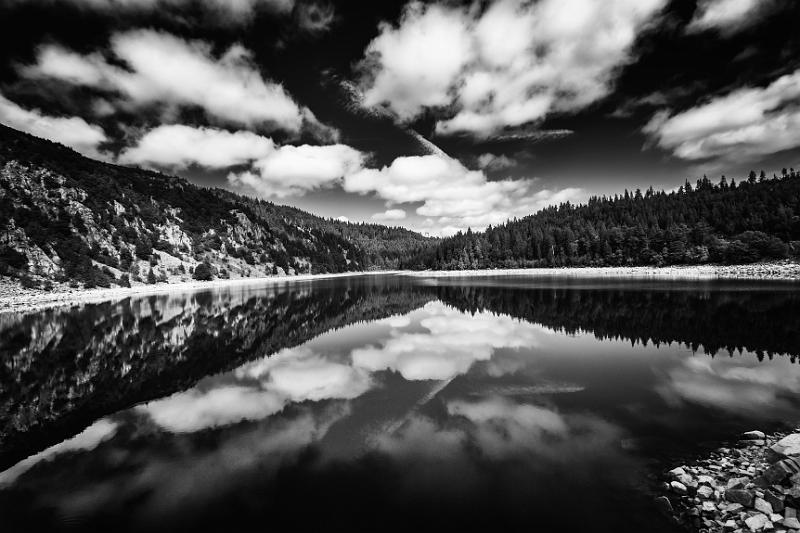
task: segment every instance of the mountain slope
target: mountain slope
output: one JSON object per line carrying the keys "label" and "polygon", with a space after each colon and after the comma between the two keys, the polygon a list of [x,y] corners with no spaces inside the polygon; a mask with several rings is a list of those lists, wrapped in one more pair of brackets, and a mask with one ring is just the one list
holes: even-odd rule
{"label": "mountain slope", "polygon": [[785,171],[782,177],[756,179],[755,173],[737,185],[734,181],[714,184],[704,177],[693,187],[688,183],[675,192],[638,191],[611,198],[592,198],[587,204],[577,206],[566,203],[479,233],[458,234],[420,252],[403,263],[406,268],[458,269],[506,267],[601,266],[723,263],[737,264],[800,255],[800,173]]}
{"label": "mountain slope", "polygon": [[295,209],[245,197],[224,190],[200,188],[183,179],[155,172],[119,166],[88,159],[65,147],[0,125],[0,273],[24,278],[25,283],[62,281],[87,287],[147,283],[194,277],[244,277],[281,274],[357,271],[398,266],[399,258],[429,246],[430,240],[409,230],[369,224],[353,224],[325,219]]}

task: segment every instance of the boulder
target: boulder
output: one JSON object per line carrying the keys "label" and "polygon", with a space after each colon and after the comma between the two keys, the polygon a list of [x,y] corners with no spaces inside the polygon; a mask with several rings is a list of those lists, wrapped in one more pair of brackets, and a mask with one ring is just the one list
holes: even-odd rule
{"label": "boulder", "polygon": [[714,478],[710,476],[706,475],[702,475],[698,476],[697,481],[700,485],[708,485],[713,486],[714,484]]}
{"label": "boulder", "polygon": [[784,480],[787,477],[797,475],[800,471],[800,462],[797,458],[789,457],[778,461],[767,469],[763,474],[766,480],[771,484],[777,484]]}
{"label": "boulder", "polygon": [[795,516],[790,518],[784,518],[781,522],[782,525],[790,529],[796,530],[800,529],[800,522]]}
{"label": "boulder", "polygon": [[697,490],[697,495],[702,499],[711,499],[714,493],[713,489],[709,486],[705,485],[701,485]]}
{"label": "boulder", "polygon": [[737,503],[742,505],[746,507],[751,507],[753,504],[753,495],[750,491],[742,489],[732,489],[725,491],[725,499],[732,503]]}
{"label": "boulder", "polygon": [[800,455],[800,433],[796,433],[787,436],[780,440],[768,449],[770,450],[769,459],[772,459],[772,462],[789,457]]}
{"label": "boulder", "polygon": [[747,431],[741,435],[740,440],[763,440],[767,437],[764,432],[756,430],[751,431]]}
{"label": "boulder", "polygon": [[655,499],[655,503],[660,512],[668,516],[673,516],[674,512],[673,506],[668,498],[664,496],[660,496]]}
{"label": "boulder", "polygon": [[736,477],[728,480],[726,486],[726,490],[741,488],[744,488],[750,480],[748,477]]}
{"label": "boulder", "polygon": [[677,481],[672,481],[670,484],[671,489],[678,494],[682,495],[687,494],[687,487],[683,484]]}
{"label": "boulder", "polygon": [[702,511],[706,513],[714,513],[718,510],[717,509],[714,503],[710,501],[703,501],[702,504]]}
{"label": "boulder", "polygon": [[678,467],[674,468],[668,472],[672,477],[676,479],[686,474],[686,471],[684,467]]}
{"label": "boulder", "polygon": [[779,495],[770,490],[766,490],[764,494],[764,500],[771,505],[774,512],[778,513],[784,510],[784,499],[782,495]]}
{"label": "boulder", "polygon": [[754,532],[772,528],[772,524],[766,516],[762,514],[756,514],[745,519],[745,523],[750,530]]}
{"label": "boulder", "polygon": [[760,497],[756,497],[754,503],[754,508],[758,511],[766,515],[770,515],[773,514],[773,509],[771,505],[767,501]]}

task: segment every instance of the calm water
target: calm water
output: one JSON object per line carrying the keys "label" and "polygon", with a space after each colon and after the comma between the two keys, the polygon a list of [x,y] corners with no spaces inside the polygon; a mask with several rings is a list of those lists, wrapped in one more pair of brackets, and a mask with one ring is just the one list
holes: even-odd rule
{"label": "calm water", "polygon": [[140,531],[214,530],[407,531],[672,531],[650,504],[660,470],[753,428],[768,430],[800,420],[800,286],[794,284],[546,280],[520,277],[439,280],[376,276],[146,297],[0,318],[0,531],[73,530]]}

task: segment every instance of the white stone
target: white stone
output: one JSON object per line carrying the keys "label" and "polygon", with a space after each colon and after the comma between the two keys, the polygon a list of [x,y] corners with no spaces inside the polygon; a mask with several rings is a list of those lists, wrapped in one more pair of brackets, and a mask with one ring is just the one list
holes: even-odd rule
{"label": "white stone", "polygon": [[772,451],[780,455],[787,456],[791,456],[800,455],[800,433],[797,433],[786,436],[771,447]]}
{"label": "white stone", "polygon": [[754,504],[754,508],[758,511],[768,516],[773,514],[773,509],[771,505],[767,501],[760,497],[756,497]]}
{"label": "white stone", "polygon": [[697,489],[697,495],[702,498],[705,499],[709,499],[713,496],[714,492],[712,488],[706,485],[703,485]]}
{"label": "white stone", "polygon": [[745,519],[745,523],[751,531],[760,531],[766,528],[769,523],[771,528],[771,523],[765,515],[761,514],[757,514],[749,517]]}
{"label": "white stone", "polygon": [[669,471],[669,474],[673,476],[675,478],[677,478],[686,474],[686,470],[682,467],[676,467]]}
{"label": "white stone", "polygon": [[685,494],[687,493],[687,489],[685,485],[677,481],[671,481],[670,485],[673,491],[679,494]]}

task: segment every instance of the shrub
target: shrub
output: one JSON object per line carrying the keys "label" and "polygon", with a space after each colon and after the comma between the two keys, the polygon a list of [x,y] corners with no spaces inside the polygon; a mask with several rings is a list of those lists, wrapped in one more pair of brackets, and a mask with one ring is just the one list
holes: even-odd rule
{"label": "shrub", "polygon": [[201,263],[194,269],[194,273],[193,275],[194,279],[201,281],[208,281],[213,280],[214,277],[211,265],[207,263]]}
{"label": "shrub", "polygon": [[10,269],[23,270],[27,270],[28,266],[28,261],[26,255],[10,247],[2,247],[0,250],[0,272],[7,273]]}

